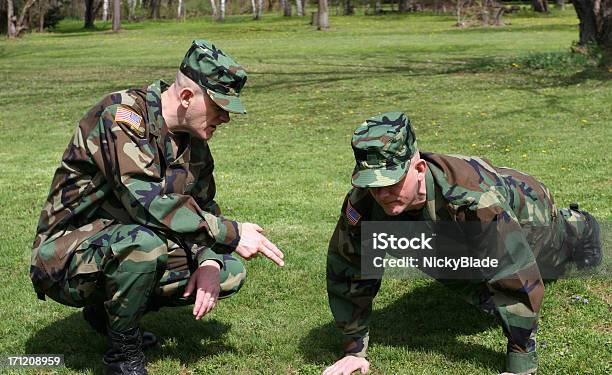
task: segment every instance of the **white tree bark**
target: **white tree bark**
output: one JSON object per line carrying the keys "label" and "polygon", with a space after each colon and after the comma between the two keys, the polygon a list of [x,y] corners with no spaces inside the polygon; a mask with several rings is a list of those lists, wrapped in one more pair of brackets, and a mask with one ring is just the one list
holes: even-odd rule
{"label": "white tree bark", "polygon": [[13,0],[7,0],[7,33],[9,38],[13,38],[17,36],[16,33],[16,29],[14,11],[14,7]]}
{"label": "white tree bark", "polygon": [[220,0],[220,15],[219,19],[220,21],[224,21],[225,19],[226,1],[227,0]]}
{"label": "white tree bark", "polygon": [[213,11],[213,19],[217,20],[218,18],[218,9],[216,4],[216,0],[210,0],[212,9]]}
{"label": "white tree bark", "polygon": [[302,5],[302,1],[300,0],[296,0],[296,8],[297,16],[301,17],[304,16],[303,6]]}
{"label": "white tree bark", "polygon": [[7,0],[7,33],[9,38],[18,37],[23,30],[27,29],[24,23],[29,10],[34,4],[37,0],[27,0],[22,9],[18,18],[14,15],[15,11],[14,4],[12,0]]}
{"label": "white tree bark", "polygon": [[258,20],[263,18],[264,1],[262,0],[257,0],[257,15],[256,19]]}
{"label": "white tree bark", "polygon": [[253,15],[253,19],[256,20],[257,18],[257,8],[255,0],[251,0],[252,10]]}
{"label": "white tree bark", "polygon": [[177,20],[179,21],[183,19],[184,10],[183,7],[183,0],[178,0],[177,15]]}
{"label": "white tree bark", "polygon": [[103,6],[102,21],[107,21],[108,19],[109,1],[110,0],[103,0]]}

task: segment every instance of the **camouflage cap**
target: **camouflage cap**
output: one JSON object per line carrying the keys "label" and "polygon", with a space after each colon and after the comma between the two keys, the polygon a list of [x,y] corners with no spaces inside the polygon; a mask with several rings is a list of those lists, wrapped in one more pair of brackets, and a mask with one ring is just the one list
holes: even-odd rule
{"label": "camouflage cap", "polygon": [[352,178],[352,184],[356,187],[381,187],[395,184],[404,176],[410,163],[411,158],[417,150],[416,138],[409,119],[403,112],[388,112],[369,118],[355,130],[351,141],[356,163]]}
{"label": "camouflage cap", "polygon": [[209,41],[203,40],[194,40],[190,48],[187,52],[180,66],[180,71],[203,88],[210,96],[214,102],[227,111],[235,113],[245,114],[246,110],[239,98],[239,94],[241,90],[246,82],[247,76],[246,72],[243,67],[236,62],[232,57],[226,54]]}

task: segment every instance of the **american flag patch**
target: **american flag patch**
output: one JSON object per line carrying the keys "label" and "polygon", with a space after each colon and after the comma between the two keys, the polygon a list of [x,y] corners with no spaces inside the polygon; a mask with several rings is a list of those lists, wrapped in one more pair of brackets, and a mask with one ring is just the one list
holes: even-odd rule
{"label": "american flag patch", "polygon": [[357,212],[351,204],[350,199],[347,203],[346,210],[346,216],[348,220],[349,224],[353,225],[357,225],[357,224],[362,217],[362,215]]}
{"label": "american flag patch", "polygon": [[142,117],[134,112],[124,107],[119,107],[116,112],[115,119],[116,122],[122,122],[128,125],[141,136],[144,135],[144,127],[141,127]]}

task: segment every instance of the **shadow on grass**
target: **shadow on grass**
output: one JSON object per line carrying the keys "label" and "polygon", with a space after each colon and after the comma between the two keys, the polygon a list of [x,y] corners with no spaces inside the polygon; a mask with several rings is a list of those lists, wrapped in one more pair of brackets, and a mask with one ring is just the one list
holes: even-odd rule
{"label": "shadow on grass", "polygon": [[[381,346],[403,347],[410,351],[440,353],[453,362],[461,361],[475,362],[484,367],[496,372],[504,367],[505,353],[495,351],[476,343],[467,343],[460,341],[458,337],[478,333],[498,325],[495,318],[484,313],[455,296],[447,289],[439,283],[430,283],[403,296],[385,308],[373,311],[370,335],[370,346]],[[331,365],[341,355],[342,337],[335,325],[332,321],[331,323],[312,329],[300,343],[300,348],[306,360],[321,366]]]}
{"label": "shadow on grass", "polygon": [[[146,330],[150,330],[156,334],[161,344],[144,353],[149,363],[161,358],[178,359],[181,364],[187,365],[198,361],[205,357],[225,352],[233,352],[234,348],[226,344],[225,336],[230,330],[230,325],[213,320],[207,321],[194,321],[187,308],[164,308],[160,312],[148,314],[143,320],[142,327]],[[84,320],[80,310],[63,319],[55,322],[33,334],[26,343],[26,353],[33,354],[47,353],[54,354],[63,354],[65,363],[67,368],[78,371],[90,370],[95,374],[103,374],[102,357],[107,348],[105,338],[94,331]]]}
{"label": "shadow on grass", "polygon": [[[262,77],[264,79],[252,85],[253,89],[265,92],[286,88],[317,86],[333,83],[347,83],[351,81],[367,79],[368,74],[378,78],[386,76],[416,77],[441,75],[454,75],[486,73],[508,75],[503,88],[530,91],[547,88],[567,87],[580,84],[588,80],[606,82],[612,80],[612,73],[605,67],[598,67],[573,55],[569,52],[533,54],[516,58],[493,58],[489,57],[475,58],[461,58],[438,60],[418,60],[404,59],[401,65],[365,64],[316,64],[318,68],[330,67],[329,71],[254,72],[249,75]],[[368,61],[371,55],[359,55],[356,60]],[[509,79],[514,76],[522,79],[513,81]],[[286,79],[272,79],[279,76],[286,76]],[[562,58],[560,62],[553,62]]]}

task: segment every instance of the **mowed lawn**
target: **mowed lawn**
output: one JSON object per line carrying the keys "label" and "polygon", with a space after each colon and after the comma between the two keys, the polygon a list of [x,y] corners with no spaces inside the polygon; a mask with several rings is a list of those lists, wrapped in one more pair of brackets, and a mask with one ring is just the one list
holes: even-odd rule
{"label": "mowed lawn", "polygon": [[[170,81],[193,38],[213,40],[246,67],[250,75],[243,95],[249,114],[236,117],[218,130],[211,144],[216,161],[217,199],[228,218],[259,223],[286,254],[286,266],[281,270],[261,257],[247,264],[248,282],[238,295],[223,302],[202,321],[194,321],[188,308],[168,309],[145,317],[142,326],[157,333],[162,344],[147,354],[151,374],[217,373],[222,374],[317,374],[340,355],[341,339],[328,308],[325,284],[325,250],[350,183],[353,160],[349,141],[353,129],[371,115],[386,111],[404,110],[413,121],[421,150],[487,156],[494,164],[514,167],[535,175],[551,189],[560,208],[576,201],[603,221],[612,219],[611,139],[612,87],[610,70],[597,70],[568,50],[578,35],[576,14],[570,10],[536,18],[525,14],[505,18],[509,25],[501,28],[455,29],[453,17],[434,15],[332,17],[330,32],[315,32],[305,19],[266,15],[264,21],[254,22],[247,17],[232,17],[222,25],[205,18],[178,23],[172,21],[129,24],[117,35],[107,32],[108,25],[99,24],[102,30],[83,32],[79,22],[65,21],[56,33],[27,35],[18,41],[0,41],[0,281],[0,354],[64,353],[67,367],[58,373],[101,373],[105,340],[88,328],[77,309],[37,300],[28,277],[30,248],[39,214],[54,171],[78,119],[106,93],[163,79]],[[385,280],[374,307],[370,357],[374,374],[495,374],[503,369],[506,341],[498,323],[431,281]],[[602,374],[612,372],[611,274],[595,278],[566,280],[548,284],[540,326],[540,374]],[[588,297],[589,304],[571,303],[573,295]]]}

